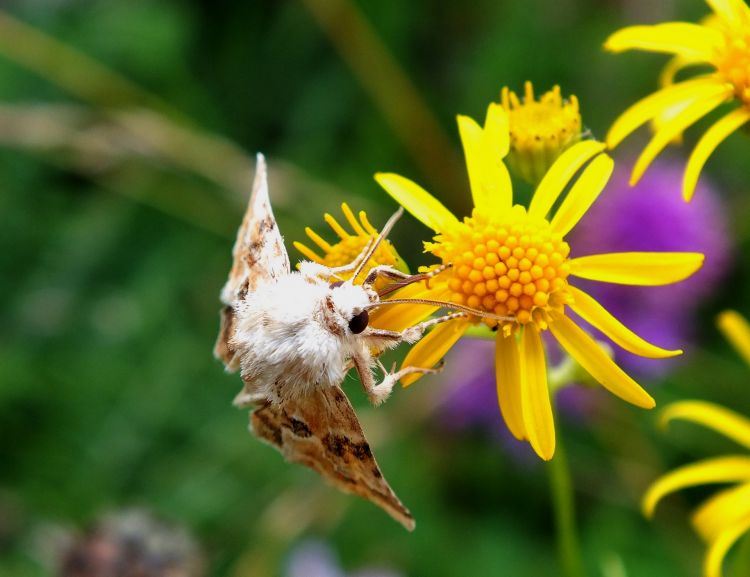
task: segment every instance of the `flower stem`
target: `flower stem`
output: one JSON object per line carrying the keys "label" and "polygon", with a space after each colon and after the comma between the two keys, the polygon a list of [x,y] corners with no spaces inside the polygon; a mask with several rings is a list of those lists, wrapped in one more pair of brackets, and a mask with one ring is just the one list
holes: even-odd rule
{"label": "flower stem", "polygon": [[566,455],[559,434],[558,436],[555,454],[548,466],[549,479],[555,519],[558,554],[560,563],[561,573],[564,577],[585,577],[576,527],[573,489],[570,471]]}

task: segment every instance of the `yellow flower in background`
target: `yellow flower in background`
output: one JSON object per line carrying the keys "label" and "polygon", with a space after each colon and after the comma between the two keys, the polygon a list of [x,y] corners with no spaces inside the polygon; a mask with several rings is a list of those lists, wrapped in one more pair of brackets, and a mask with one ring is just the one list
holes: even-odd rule
{"label": "yellow flower in background", "polygon": [[[431,280],[426,298],[463,304],[488,314],[513,316],[513,320],[496,320],[472,316],[441,323],[411,349],[403,365],[433,367],[470,326],[483,322],[496,330],[496,367],[498,400],[505,423],[516,438],[527,440],[543,459],[551,459],[555,449],[555,435],[541,331],[549,330],[566,351],[592,376],[612,393],[638,406],[651,409],[655,400],[613,362],[603,349],[565,313],[567,307],[610,337],[613,341],[628,351],[647,357],[669,357],[682,353],[658,348],[637,336],[606,311],[595,299],[569,282],[576,277],[607,282],[637,285],[664,285],[684,279],[700,268],[704,256],[694,253],[658,253],[638,252],[574,257],[565,237],[601,193],[613,169],[613,160],[603,152],[604,144],[592,140],[576,143],[561,155],[541,180],[528,208],[513,204],[511,181],[502,161],[510,148],[507,112],[498,104],[490,104],[483,128],[466,116],[457,117],[474,204],[471,216],[460,220],[420,186],[397,174],[376,174],[378,183],[413,215],[436,233],[433,242],[425,243],[426,250],[451,266]],[[572,185],[551,219],[548,215],[572,180]],[[419,378],[411,375],[401,380],[405,386]]]}
{"label": "yellow flower in background", "polygon": [[[611,35],[605,43],[605,48],[613,52],[635,49],[673,54],[673,58],[662,75],[662,81],[666,86],[630,107],[615,122],[609,131],[606,140],[609,147],[613,148],[640,126],[651,120],[658,129],[642,152],[633,169],[630,185],[637,183],[654,158],[671,142],[680,138],[683,131],[727,101],[734,100],[738,107],[724,115],[704,133],[690,155],[683,178],[683,197],[688,202],[692,197],[701,171],[709,156],[723,140],[750,120],[750,8],[741,0],[708,0],[714,14],[702,24],[675,22],[652,25],[627,27]],[[674,84],[674,78],[679,70],[696,65],[708,65],[711,69]]]}
{"label": "yellow flower in background", "polygon": [[[696,531],[707,544],[708,549],[704,561],[704,574],[708,577],[720,577],[722,563],[728,551],[739,538],[750,530],[750,454],[739,454],[708,459],[678,468],[658,479],[648,490],[643,499],[643,509],[646,516],[651,517],[659,501],[667,495],[684,488],[707,484],[719,484],[734,483],[732,487],[723,489],[700,505],[692,515],[692,523]],[[716,431],[750,450],[750,420],[732,411],[711,403],[693,400],[674,403],[668,406],[660,418],[665,426],[672,421],[681,420],[695,423]],[[719,316],[719,327],[750,366],[750,325],[736,312],[728,311]]]}
{"label": "yellow flower in background", "polygon": [[559,86],[555,86],[536,100],[534,94],[532,83],[527,81],[525,85],[523,98],[520,98],[506,86],[501,90],[501,104],[509,116],[510,150],[506,160],[512,172],[536,186],[559,155],[581,138],[581,117],[577,98],[572,94],[568,100],[562,98]]}
{"label": "yellow flower in background", "polygon": [[[333,268],[342,266],[353,262],[361,253],[369,241],[377,237],[380,232],[369,222],[365,211],[360,211],[357,218],[347,203],[342,203],[341,208],[345,218],[351,228],[351,232],[347,230],[330,214],[326,213],[323,218],[335,234],[339,237],[338,241],[332,244],[328,242],[309,227],[305,227],[305,232],[308,237],[322,252],[323,256],[300,241],[293,241],[293,246],[304,256],[311,261]],[[384,240],[377,249],[369,262],[363,269],[363,274],[376,265],[389,265],[403,272],[409,272],[405,262],[401,258],[393,245],[389,240]],[[341,274],[342,278],[348,278],[346,274]]]}

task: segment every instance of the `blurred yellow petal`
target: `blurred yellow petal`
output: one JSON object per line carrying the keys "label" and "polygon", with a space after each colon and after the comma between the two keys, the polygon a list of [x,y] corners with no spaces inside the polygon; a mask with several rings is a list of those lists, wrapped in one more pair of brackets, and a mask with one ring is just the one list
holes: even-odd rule
{"label": "blurred yellow petal", "polygon": [[687,163],[683,179],[683,197],[685,201],[690,201],[694,193],[701,171],[709,157],[723,140],[750,120],[750,111],[743,107],[730,112],[720,119],[709,128],[700,139],[693,150]]}
{"label": "blurred yellow petal", "polygon": [[704,572],[706,577],[721,577],[722,573],[721,569],[722,563],[728,551],[737,540],[750,529],[750,516],[749,516],[724,529],[709,546],[704,563]]}
{"label": "blurred yellow petal", "polygon": [[696,423],[715,431],[750,449],[750,421],[737,413],[718,405],[702,401],[680,401],[671,404],[664,410],[661,416],[661,423],[666,426],[673,420],[681,420]]}
{"label": "blurred yellow petal", "polygon": [[527,324],[521,332],[520,355],[520,375],[522,408],[524,427],[530,443],[537,454],[544,460],[549,460],[553,457],[555,449],[555,428],[547,381],[547,374],[544,350],[539,332],[533,324]]}
{"label": "blurred yellow petal", "polygon": [[679,105],[685,100],[690,101],[700,99],[705,95],[713,93],[718,85],[723,84],[718,77],[705,75],[669,86],[651,94],[632,105],[617,118],[607,133],[606,142],[609,148],[614,148],[627,136],[649,120],[659,115],[665,108]]}
{"label": "blurred yellow petal", "polygon": [[728,310],[721,313],[718,318],[718,325],[724,336],[740,355],[747,364],[750,365],[750,325],[744,317],[735,311]]}
{"label": "blurred yellow petal", "polygon": [[671,142],[695,122],[706,115],[732,96],[734,90],[730,84],[717,85],[715,92],[692,101],[683,107],[672,117],[662,123],[657,131],[639,156],[633,168],[630,180],[631,187],[637,184],[645,171],[658,154]]}
{"label": "blurred yellow petal", "polygon": [[619,367],[615,363],[587,333],[567,317],[560,315],[550,323],[549,328],[564,349],[595,379],[605,388],[617,396],[637,406],[644,408],[652,408],[656,405],[654,399]]}
{"label": "blurred yellow petal", "polygon": [[582,278],[605,282],[630,285],[653,286],[669,284],[683,280],[693,274],[703,265],[704,255],[698,253],[640,252],[629,253],[611,253],[574,258],[570,260],[570,274]]}
{"label": "blurred yellow petal", "polygon": [[712,11],[723,20],[733,26],[737,26],[747,23],[750,16],[747,5],[741,0],[706,0],[707,4],[711,7]]}
{"label": "blurred yellow petal", "polygon": [[458,222],[455,216],[436,199],[416,183],[399,175],[391,173],[377,173],[374,178],[385,190],[389,194],[410,213],[424,224],[437,232],[441,231]]}
{"label": "blurred yellow petal", "polygon": [[581,168],[585,164],[606,148],[605,144],[594,140],[586,140],[575,144],[560,155],[543,177],[534,194],[529,207],[529,215],[534,218],[545,218],[553,205],[573,177]]}
{"label": "blurred yellow petal", "polygon": [[[459,115],[457,119],[464,152],[474,205],[479,210],[492,212],[505,210],[509,209],[512,203],[512,188],[509,174],[502,160],[503,141],[493,142],[485,131],[472,119],[466,116]],[[499,109],[504,120],[504,140],[508,140],[507,116],[499,105],[491,105],[488,111],[488,123],[493,129],[494,139],[502,138],[497,132],[503,132],[497,128],[498,121],[490,121],[490,116],[497,116],[497,113],[491,114],[490,110]]]}
{"label": "blurred yellow petal", "polygon": [[646,341],[626,327],[606,310],[602,305],[589,295],[573,286],[567,288],[575,300],[568,306],[586,321],[601,331],[614,342],[626,350],[640,356],[652,358],[667,358],[681,354],[682,350],[665,350]]}
{"label": "blurred yellow petal", "polygon": [[[413,346],[402,363],[402,367],[432,368],[442,359],[447,352],[458,340],[470,325],[469,321],[465,319],[459,319],[440,324]],[[401,379],[401,384],[405,387],[417,381],[423,375],[417,374],[410,374]]]}
{"label": "blurred yellow petal", "polygon": [[513,436],[520,440],[527,438],[524,426],[521,393],[522,387],[519,356],[519,345],[514,335],[503,336],[499,330],[496,339],[496,352],[495,363],[497,395],[501,413],[506,424]]}
{"label": "blurred yellow petal", "polygon": [[689,58],[679,55],[670,59],[661,72],[659,76],[659,84],[662,88],[673,84],[676,76],[680,71],[687,67],[701,63],[701,61],[693,58]]}
{"label": "blurred yellow petal", "polygon": [[750,515],[750,482],[741,485],[720,491],[702,504],[692,515],[692,523],[696,530],[706,542],[713,541],[724,528],[733,524],[745,517]]}
{"label": "blurred yellow petal", "polygon": [[582,216],[586,213],[608,182],[614,168],[614,162],[607,154],[600,154],[583,171],[565,198],[551,222],[552,229],[564,236],[576,225]]}
{"label": "blurred yellow petal", "polygon": [[642,508],[645,516],[651,517],[659,501],[667,495],[681,489],[698,485],[718,483],[725,483],[750,480],[750,457],[744,456],[724,456],[704,460],[677,468],[661,477],[649,487],[642,501]]}
{"label": "blurred yellow petal", "polygon": [[700,60],[709,63],[714,54],[714,49],[721,46],[723,38],[719,31],[702,25],[684,22],[670,22],[653,25],[643,25],[626,27],[614,33],[606,40],[604,45],[605,49],[614,52],[621,52],[632,49],[675,54]]}

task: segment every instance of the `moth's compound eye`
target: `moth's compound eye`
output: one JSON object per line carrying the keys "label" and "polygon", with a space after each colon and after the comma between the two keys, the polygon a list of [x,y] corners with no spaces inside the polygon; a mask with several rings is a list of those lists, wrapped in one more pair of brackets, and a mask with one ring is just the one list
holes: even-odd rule
{"label": "moth's compound eye", "polygon": [[336,288],[344,284],[344,281],[335,281],[329,285],[329,288],[332,289]]}
{"label": "moth's compound eye", "polygon": [[354,334],[358,334],[363,332],[367,328],[369,319],[369,315],[367,310],[363,310],[363,311],[353,317],[349,322],[349,327],[350,331]]}

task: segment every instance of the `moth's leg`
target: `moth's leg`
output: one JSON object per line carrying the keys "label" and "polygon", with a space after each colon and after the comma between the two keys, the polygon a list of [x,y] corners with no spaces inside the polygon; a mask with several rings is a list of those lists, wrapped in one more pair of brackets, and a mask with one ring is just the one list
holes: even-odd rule
{"label": "moth's leg", "polygon": [[354,354],[351,359],[358,374],[363,387],[371,403],[376,406],[382,403],[390,396],[395,380],[377,384],[370,369],[369,353],[365,355]]}
{"label": "moth's leg", "polygon": [[363,282],[363,286],[368,287],[372,285],[380,277],[397,280],[408,280],[415,276],[421,276],[419,275],[411,275],[398,270],[389,265],[379,265],[372,268]]}
{"label": "moth's leg", "polygon": [[402,331],[394,331],[369,327],[362,333],[364,337],[377,341],[378,340],[386,342],[407,342],[411,343],[415,342],[421,338],[425,330],[441,323],[469,316],[466,312],[455,312],[439,317],[427,320],[412,326]]}
{"label": "moth's leg", "polygon": [[387,265],[383,265],[372,268],[365,281],[364,286],[372,285],[378,276],[385,276],[400,281],[388,286],[378,294],[382,297],[394,291],[417,282],[433,278],[447,269],[452,267],[452,263],[448,263],[440,265],[428,272],[409,275],[401,272]]}
{"label": "moth's leg", "polygon": [[257,392],[253,393],[244,390],[235,396],[232,404],[236,407],[241,408],[245,408],[257,405],[257,404],[262,403],[268,400],[265,395]]}
{"label": "moth's leg", "polygon": [[378,364],[383,372],[384,376],[383,381],[375,388],[387,385],[388,390],[392,389],[396,382],[397,382],[404,377],[411,374],[437,374],[443,370],[444,362],[442,359],[434,368],[426,368],[411,366],[402,367],[402,368],[396,371],[395,368],[395,363],[390,372],[378,360]]}

